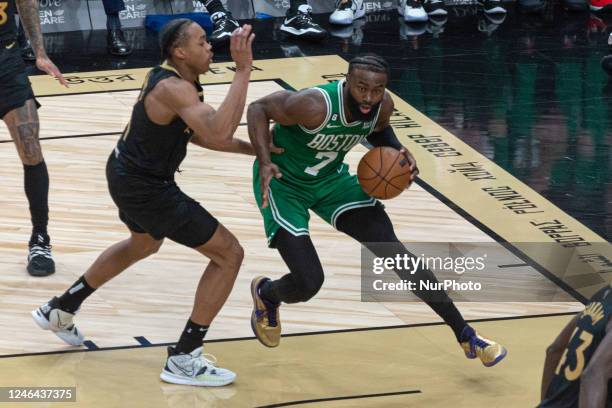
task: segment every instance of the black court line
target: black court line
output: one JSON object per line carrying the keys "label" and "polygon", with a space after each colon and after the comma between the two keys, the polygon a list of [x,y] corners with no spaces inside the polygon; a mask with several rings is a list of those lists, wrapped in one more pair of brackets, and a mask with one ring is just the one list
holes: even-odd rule
{"label": "black court line", "polygon": [[488,227],[474,217],[427,183],[418,177],[415,181],[418,185],[438,199],[466,220],[471,223],[492,238],[506,249],[522,260],[531,267],[547,278],[577,300],[584,304],[588,303],[588,299],[579,293],[572,287],[532,259]]}
{"label": "black court line", "polygon": [[512,264],[502,265],[498,265],[498,268],[507,268],[522,267],[529,266],[529,264],[525,263],[521,263],[523,264]]}
{"label": "black court line", "polygon": [[[41,98],[63,96],[81,95],[90,94],[107,93],[111,93],[133,91],[140,91],[141,87],[136,88],[130,88],[122,89],[106,90],[94,91],[72,92],[52,94],[35,95],[36,98]],[[201,82],[202,87],[218,85],[229,85],[233,82],[229,81],[225,81],[223,82]],[[264,82],[276,82],[278,79],[272,78],[268,79],[249,80],[249,83]],[[125,73],[121,74],[108,74],[113,76],[128,75],[133,75],[130,73]],[[76,86],[82,84],[71,84]],[[285,82],[280,79],[279,78],[278,81]],[[41,74],[42,76],[47,74]]]}
{"label": "black court line", "polygon": [[423,392],[419,390],[410,390],[406,391],[390,392],[384,393],[372,394],[368,394],[348,396],[334,397],[305,400],[292,401],[268,405],[259,406],[255,408],[273,408],[289,406],[332,401],[347,400],[358,399],[371,398],[391,396],[402,395],[419,394]]}
{"label": "black court line", "polygon": [[[119,135],[123,132],[106,132],[102,133],[97,133],[79,134],[75,135],[55,136],[39,138],[39,140],[50,140],[59,139],[82,138],[89,137],[106,136]],[[4,140],[0,140],[0,143],[13,143],[13,139],[6,139]],[[244,123],[239,123],[239,127],[248,125],[245,121]]]}
{"label": "black court line", "polygon": [[[433,322],[429,323],[421,323],[401,325],[386,326],[346,329],[342,329],[286,334],[282,335],[283,338],[347,333],[371,331],[378,331],[398,329],[405,329],[434,326],[441,326],[447,324],[443,322]],[[143,345],[127,345],[125,346],[99,347],[95,349],[72,348],[71,349],[32,353],[21,353],[4,355],[0,355],[0,359],[20,357],[49,355],[99,351],[108,351],[130,349],[143,348]],[[511,320],[517,320],[566,316],[573,316],[578,312],[564,312],[558,313],[529,315],[467,320],[468,323],[481,323]],[[209,340],[205,340],[204,343],[218,343],[255,340],[254,336],[242,337],[219,339]],[[173,345],[177,342],[168,342],[164,343],[151,343],[145,347],[164,347]]]}

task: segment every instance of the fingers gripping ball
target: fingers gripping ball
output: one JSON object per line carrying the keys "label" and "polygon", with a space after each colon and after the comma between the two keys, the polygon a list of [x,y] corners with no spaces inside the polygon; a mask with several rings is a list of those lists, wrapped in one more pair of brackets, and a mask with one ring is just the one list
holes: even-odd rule
{"label": "fingers gripping ball", "polygon": [[359,182],[364,192],[373,197],[380,199],[390,199],[395,197],[410,186],[411,182],[411,173],[409,161],[400,153],[400,151],[390,147],[376,147],[363,156],[358,166],[357,173]]}

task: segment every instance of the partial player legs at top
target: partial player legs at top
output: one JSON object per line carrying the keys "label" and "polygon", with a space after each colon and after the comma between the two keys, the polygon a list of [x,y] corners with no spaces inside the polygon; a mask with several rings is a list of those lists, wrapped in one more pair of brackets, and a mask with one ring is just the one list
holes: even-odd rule
{"label": "partial player legs at top", "polygon": [[27,271],[34,276],[45,276],[51,274],[56,270],[51,254],[50,238],[47,231],[48,219],[48,202],[49,180],[46,164],[43,157],[39,139],[39,122],[36,104],[34,99],[28,99],[23,106],[13,109],[3,117],[23,165],[24,171],[24,186],[29,205],[31,220],[33,226],[29,244],[29,253]]}

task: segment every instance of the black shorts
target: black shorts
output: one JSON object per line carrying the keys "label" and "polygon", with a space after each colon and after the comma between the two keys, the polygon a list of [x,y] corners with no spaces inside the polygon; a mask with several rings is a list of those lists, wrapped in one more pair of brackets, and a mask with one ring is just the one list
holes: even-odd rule
{"label": "black shorts", "polygon": [[109,189],[112,198],[119,209],[119,217],[131,231],[138,233],[147,233],[158,240],[167,238],[184,245],[194,248],[204,244],[212,237],[219,224],[218,220],[197,202],[181,191],[174,181],[160,179],[138,174],[112,152],[108,160],[106,170]]}
{"label": "black shorts", "polygon": [[35,100],[31,85],[26,72],[26,68],[21,55],[21,49],[15,40],[12,44],[0,42],[0,118],[3,118],[6,114],[15,109],[23,106],[27,100],[34,99],[38,108],[40,105]]}

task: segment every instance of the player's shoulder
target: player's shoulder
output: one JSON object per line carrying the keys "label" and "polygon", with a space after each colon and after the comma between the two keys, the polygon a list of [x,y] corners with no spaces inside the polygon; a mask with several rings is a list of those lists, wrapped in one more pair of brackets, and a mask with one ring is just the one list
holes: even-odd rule
{"label": "player's shoulder", "polygon": [[307,88],[302,90],[294,92],[290,91],[287,97],[286,104],[287,108],[291,110],[312,113],[320,110],[325,112],[326,108],[325,97],[317,88]]}
{"label": "player's shoulder", "polygon": [[197,96],[197,89],[188,81],[176,76],[170,76],[160,80],[155,86],[155,93],[157,97],[168,101],[174,103],[182,104],[191,99],[190,97]]}

